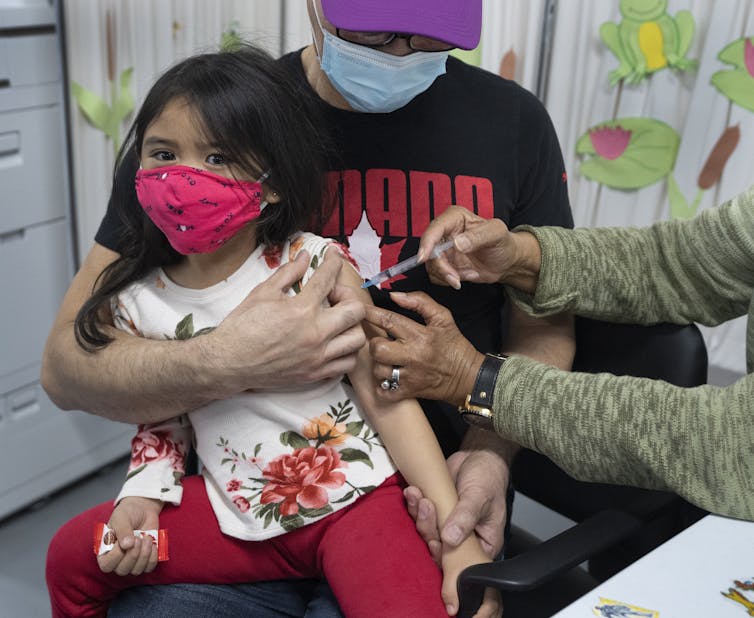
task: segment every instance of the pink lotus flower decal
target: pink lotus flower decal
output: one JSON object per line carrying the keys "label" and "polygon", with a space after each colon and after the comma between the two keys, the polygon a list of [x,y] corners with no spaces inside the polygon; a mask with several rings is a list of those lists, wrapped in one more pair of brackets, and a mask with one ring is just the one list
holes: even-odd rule
{"label": "pink lotus flower decal", "polygon": [[751,39],[745,39],[744,46],[744,63],[749,75],[754,77],[754,46]]}
{"label": "pink lotus flower decal", "polygon": [[586,130],[580,137],[576,145],[576,153],[585,157],[580,168],[581,175],[615,189],[630,190],[646,187],[667,177],[674,167],[680,141],[680,136],[677,131],[662,121],[640,117],[624,117],[601,123]]}
{"label": "pink lotus flower decal", "polygon": [[600,157],[610,160],[614,160],[622,155],[628,146],[631,138],[632,132],[624,129],[619,126],[613,127],[605,126],[589,131],[589,135],[593,148]]}

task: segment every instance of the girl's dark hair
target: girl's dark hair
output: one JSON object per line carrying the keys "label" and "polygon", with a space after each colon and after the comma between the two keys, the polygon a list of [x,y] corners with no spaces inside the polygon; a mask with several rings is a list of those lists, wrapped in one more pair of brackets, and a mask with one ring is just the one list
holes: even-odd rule
{"label": "girl's dark hair", "polygon": [[328,143],[319,121],[320,105],[290,74],[284,65],[256,46],[244,45],[234,50],[193,56],[173,66],[157,80],[147,95],[129,131],[117,157],[109,208],[121,221],[117,250],[121,255],[98,277],[96,289],[80,310],[75,321],[75,337],[82,348],[93,351],[106,345],[113,339],[102,330],[100,315],[115,294],[156,267],[173,264],[184,258],[171,247],[163,233],[154,225],[138,203],[134,182],[134,175],[146,130],[172,100],[184,99],[193,110],[209,142],[217,144],[225,157],[250,177],[268,169],[271,173],[264,185],[279,193],[281,201],[266,208],[256,222],[257,241],[267,244],[282,244],[293,232],[303,229],[319,230],[330,210],[325,190],[324,170]]}

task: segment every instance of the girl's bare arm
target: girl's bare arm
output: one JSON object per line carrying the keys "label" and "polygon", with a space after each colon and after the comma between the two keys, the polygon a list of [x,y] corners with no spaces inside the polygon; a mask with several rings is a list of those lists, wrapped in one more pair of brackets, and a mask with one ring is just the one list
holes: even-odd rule
{"label": "girl's bare arm", "polygon": [[[396,402],[385,402],[378,397],[379,385],[374,382],[372,371],[372,361],[367,344],[359,352],[356,368],[348,374],[363,410],[367,415],[374,429],[380,436],[394,462],[408,483],[420,488],[425,496],[432,500],[436,506],[438,520],[442,525],[457,503],[458,496],[444,456],[425,414],[415,399],[407,399]],[[443,556],[443,600],[454,615],[458,607],[458,600],[456,592],[456,579],[461,570],[468,565],[490,561],[475,536],[471,536],[455,550],[446,550]],[[355,288],[365,304],[371,304],[371,298],[366,291],[360,289],[362,280],[353,269],[345,267],[341,269],[339,283]],[[496,615],[497,609],[489,606],[496,603],[495,595],[488,595],[488,599],[478,615]],[[365,323],[366,330],[375,328]]]}

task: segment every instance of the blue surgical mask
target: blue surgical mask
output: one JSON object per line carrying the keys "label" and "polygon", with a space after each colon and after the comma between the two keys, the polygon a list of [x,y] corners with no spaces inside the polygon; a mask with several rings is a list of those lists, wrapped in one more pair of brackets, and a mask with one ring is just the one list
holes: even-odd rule
{"label": "blue surgical mask", "polygon": [[322,53],[317,49],[321,68],[332,84],[354,110],[372,113],[389,113],[404,106],[431,86],[435,79],[446,72],[445,66],[449,52],[416,52],[403,56],[396,56],[340,39],[323,28],[315,5],[315,14],[324,37]]}

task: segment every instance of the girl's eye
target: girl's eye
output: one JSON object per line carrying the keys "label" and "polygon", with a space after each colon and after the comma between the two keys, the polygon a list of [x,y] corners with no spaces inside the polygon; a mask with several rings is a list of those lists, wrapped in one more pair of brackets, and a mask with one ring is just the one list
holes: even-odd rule
{"label": "girl's eye", "polygon": [[172,152],[166,151],[158,151],[150,155],[154,158],[160,161],[170,161],[175,160],[175,156]]}
{"label": "girl's eye", "polygon": [[219,153],[213,153],[207,157],[207,162],[212,165],[223,166],[227,164],[227,160],[226,160],[225,156]]}

